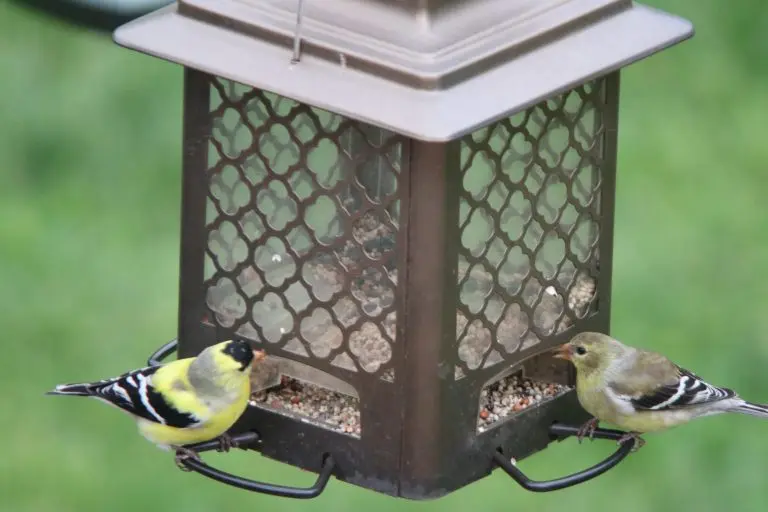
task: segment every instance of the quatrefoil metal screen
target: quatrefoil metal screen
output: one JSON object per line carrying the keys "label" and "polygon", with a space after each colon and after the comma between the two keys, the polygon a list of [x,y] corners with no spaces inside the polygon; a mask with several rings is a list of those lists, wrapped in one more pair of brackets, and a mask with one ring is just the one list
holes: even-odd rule
{"label": "quatrefoil metal screen", "polygon": [[[186,123],[181,333],[181,352],[188,355],[217,340],[237,336],[251,340],[271,356],[286,360],[278,388],[258,391],[243,422],[261,432],[264,454],[316,471],[321,450],[356,469],[344,478],[391,494],[423,496],[423,485],[441,494],[481,476],[489,470],[482,453],[504,445],[521,458],[546,446],[549,422],[583,419],[574,401],[569,370],[546,354],[574,328],[607,329],[610,264],[599,264],[599,255],[610,255],[617,89],[617,74],[594,80],[448,143],[426,143],[235,82],[188,70],[186,76]],[[521,388],[541,390],[524,400],[515,397],[511,377]]]}
{"label": "quatrefoil metal screen", "polygon": [[314,367],[369,373],[391,382],[395,379],[392,363],[397,321],[396,307],[398,231],[401,189],[400,180],[405,139],[392,133],[225,80],[211,80],[211,144],[209,148],[206,269],[205,277],[206,301],[216,323],[246,337],[274,345],[276,350],[311,360]]}
{"label": "quatrefoil metal screen", "polygon": [[596,286],[601,223],[609,222],[600,216],[604,184],[604,147],[606,99],[606,80],[600,78],[462,138],[460,170],[462,183],[459,212],[460,243],[458,261],[459,301],[457,311],[458,375],[516,360],[511,355],[534,348],[549,336],[566,331],[597,307]]}

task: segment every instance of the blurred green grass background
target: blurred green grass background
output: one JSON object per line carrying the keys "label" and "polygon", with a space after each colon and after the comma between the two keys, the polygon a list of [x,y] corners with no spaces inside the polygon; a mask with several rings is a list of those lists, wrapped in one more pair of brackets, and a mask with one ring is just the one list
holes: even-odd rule
{"label": "blurred green grass background", "polygon": [[[0,511],[186,510],[193,511],[260,509],[274,511],[437,510],[456,511],[480,506],[489,510],[648,511],[765,510],[768,499],[768,423],[744,416],[711,418],[650,438],[647,446],[614,470],[588,484],[546,495],[527,494],[500,472],[441,500],[424,503],[399,501],[333,481],[320,500],[300,502],[254,495],[176,470],[170,458],[140,438],[126,417],[92,402],[44,397],[42,393],[58,382],[108,376],[143,363],[148,353],[175,334],[177,313],[181,69],[117,47],[109,37],[64,25],[7,3],[0,3],[0,292],[0,316],[4,352],[0,360],[0,434],[5,452],[0,457]],[[691,19],[698,30],[694,39],[630,68],[623,74],[614,273],[613,333],[628,342],[659,350],[711,380],[737,389],[749,399],[768,401],[768,314],[768,143],[768,12],[762,0],[742,0],[732,7],[719,0],[655,0],[650,3]],[[535,478],[553,477],[583,467],[614,449],[604,443],[578,445],[571,439],[523,462],[521,467]],[[215,462],[256,477],[303,486],[312,479],[308,474],[252,455],[232,454]]]}

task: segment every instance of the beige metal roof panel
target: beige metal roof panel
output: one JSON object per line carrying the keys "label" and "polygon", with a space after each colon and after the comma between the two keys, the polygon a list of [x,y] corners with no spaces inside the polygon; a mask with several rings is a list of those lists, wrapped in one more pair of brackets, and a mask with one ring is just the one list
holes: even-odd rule
{"label": "beige metal roof panel", "polygon": [[[151,55],[233,80],[428,141],[446,141],[463,135],[491,122],[524,109],[552,95],[636,61],[690,37],[693,33],[693,26],[684,19],[638,4],[628,4],[590,20],[584,26],[556,34],[540,44],[516,45],[519,51],[505,59],[487,66],[478,73],[471,65],[454,80],[445,81],[446,71],[469,61],[448,60],[449,65],[435,66],[434,60],[424,57],[445,46],[437,45],[411,55],[410,61],[390,61],[398,65],[420,61],[413,56],[422,55],[421,67],[397,74],[363,65],[356,68],[346,64],[345,59],[331,60],[327,51],[304,52],[299,63],[291,64],[292,50],[286,42],[262,33],[249,33],[181,14],[177,3],[120,27],[114,34],[119,44]],[[438,80],[407,81],[408,76],[428,76],[431,65]],[[486,34],[477,41],[478,46],[494,34]],[[427,36],[418,39],[423,45]]]}

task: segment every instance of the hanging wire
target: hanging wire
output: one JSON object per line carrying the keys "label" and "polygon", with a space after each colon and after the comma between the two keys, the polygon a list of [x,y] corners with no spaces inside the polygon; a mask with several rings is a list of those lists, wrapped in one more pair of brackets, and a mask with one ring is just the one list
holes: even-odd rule
{"label": "hanging wire", "polygon": [[298,0],[297,14],[296,21],[296,25],[294,34],[293,49],[293,55],[291,60],[291,64],[296,64],[300,61],[301,39],[302,14],[303,4],[303,0]]}

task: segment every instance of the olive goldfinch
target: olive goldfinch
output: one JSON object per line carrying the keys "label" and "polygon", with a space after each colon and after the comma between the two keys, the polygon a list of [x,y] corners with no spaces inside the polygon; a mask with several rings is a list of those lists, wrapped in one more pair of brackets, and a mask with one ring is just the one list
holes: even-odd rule
{"label": "olive goldfinch", "polygon": [[261,351],[253,351],[247,341],[235,340],[222,342],[204,349],[197,357],[180,359],[164,365],[137,369],[114,378],[88,383],[58,385],[47,394],[93,397],[119,408],[135,418],[140,432],[145,438],[165,450],[174,448],[178,465],[185,457],[197,458],[196,453],[184,446],[220,438],[223,450],[229,449],[229,439],[225,433],[245,411],[250,395],[250,378],[253,365],[263,360],[266,355]]}
{"label": "olive goldfinch", "polygon": [[638,436],[644,433],[658,431],[686,423],[695,418],[733,412],[768,418],[768,406],[753,404],[742,399],[732,390],[711,385],[696,375],[672,362],[660,354],[627,346],[607,335],[594,332],[583,332],[573,337],[570,342],[561,346],[555,356],[572,362],[576,369],[576,388],[579,401],[583,408],[594,417],[583,426],[579,433],[579,441],[587,434],[592,434],[601,421],[613,424],[629,432],[619,440],[620,444],[633,438],[638,448],[646,442]]}

